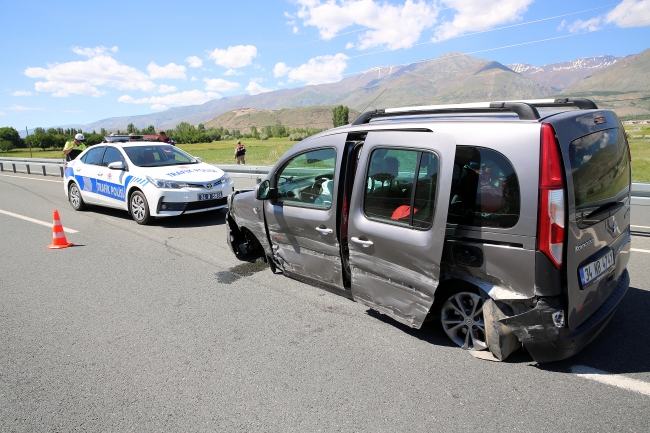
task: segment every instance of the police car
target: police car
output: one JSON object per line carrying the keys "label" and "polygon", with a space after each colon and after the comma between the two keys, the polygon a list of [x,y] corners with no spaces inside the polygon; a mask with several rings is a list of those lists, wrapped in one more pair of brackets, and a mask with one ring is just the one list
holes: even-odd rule
{"label": "police car", "polygon": [[227,207],[227,195],[234,190],[233,183],[227,173],[169,144],[151,141],[143,141],[143,136],[109,136],[103,142],[87,149],[74,160],[66,163],[64,175],[64,190],[72,207],[76,210],[82,210],[88,205],[98,205],[127,210],[138,224],[146,224],[157,218],[221,209]]}

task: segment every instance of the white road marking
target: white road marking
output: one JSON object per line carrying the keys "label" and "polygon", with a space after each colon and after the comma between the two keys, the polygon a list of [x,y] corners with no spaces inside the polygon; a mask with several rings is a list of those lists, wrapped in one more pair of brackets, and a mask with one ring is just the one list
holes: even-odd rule
{"label": "white road marking", "polygon": [[[53,223],[49,223],[21,215],[6,211],[0,209],[0,213],[3,214],[10,216],[28,221],[34,223],[51,228],[53,227]],[[63,227],[65,232],[72,233],[78,233],[78,231],[76,230],[65,227]]]}
{"label": "white road marking", "polygon": [[632,253],[633,252],[637,252],[650,253],[650,250],[634,248],[631,248]]}
{"label": "white road marking", "polygon": [[571,366],[571,371],[576,375],[583,378],[589,379],[609,385],[650,396],[650,383],[630,378],[620,374],[615,374],[581,365]]}
{"label": "white road marking", "polygon": [[62,182],[62,178],[61,180],[53,180],[34,178],[22,176],[8,175],[2,174],[1,176],[16,178],[28,179],[33,180],[41,181],[52,182],[60,183]]}
{"label": "white road marking", "polygon": [[634,225],[630,225],[630,227],[642,228],[646,229],[650,229],[650,226],[646,226]]}

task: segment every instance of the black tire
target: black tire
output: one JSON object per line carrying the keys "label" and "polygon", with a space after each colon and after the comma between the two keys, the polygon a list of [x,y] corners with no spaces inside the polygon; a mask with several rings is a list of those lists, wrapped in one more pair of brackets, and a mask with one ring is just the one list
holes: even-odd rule
{"label": "black tire", "polygon": [[69,202],[73,208],[77,211],[81,211],[87,208],[87,206],[84,201],[82,197],[78,185],[73,182],[69,185],[68,192],[68,198]]}
{"label": "black tire", "polygon": [[149,207],[147,200],[144,194],[140,191],[136,191],[131,194],[129,201],[129,210],[132,217],[138,224],[145,225],[149,223],[152,219],[150,214]]}

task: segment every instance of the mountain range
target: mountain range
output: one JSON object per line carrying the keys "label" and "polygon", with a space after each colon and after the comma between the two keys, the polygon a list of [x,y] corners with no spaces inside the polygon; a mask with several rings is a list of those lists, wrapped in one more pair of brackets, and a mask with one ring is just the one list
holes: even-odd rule
{"label": "mountain range", "polygon": [[[145,115],[108,118],[83,126],[83,131],[98,130],[103,127],[108,130],[124,129],[130,122],[141,129],[151,124],[159,128],[172,128],[183,120],[192,124],[204,123],[226,127],[210,121],[225,113],[244,108],[263,110],[277,110],[299,107],[345,105],[356,111],[375,108],[469,102],[475,101],[542,98],[559,95],[593,97],[606,107],[619,109],[619,115],[650,113],[650,50],[646,50],[642,53],[625,57],[605,56],[577,59],[570,62],[555,63],[538,67],[522,63],[504,65],[497,62],[468,56],[461,53],[450,53],[438,58],[402,66],[377,67],[332,83],[277,90],[256,95],[237,95],[209,101],[204,104],[173,108],[160,112]],[[621,98],[610,98],[614,94]]]}

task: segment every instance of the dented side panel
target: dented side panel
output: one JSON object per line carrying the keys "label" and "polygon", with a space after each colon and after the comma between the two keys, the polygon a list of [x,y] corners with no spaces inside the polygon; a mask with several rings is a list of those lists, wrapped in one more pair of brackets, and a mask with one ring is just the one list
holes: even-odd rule
{"label": "dented side panel", "polygon": [[[440,275],[440,265],[444,241],[450,189],[456,145],[451,136],[432,132],[406,131],[374,131],[368,133],[360,159],[351,200],[349,230],[350,242],[350,262],[352,270],[351,288],[354,299],[405,324],[417,328],[421,326],[431,306]],[[366,191],[366,174],[373,149],[387,147],[419,150],[436,153],[439,160],[435,208],[432,228],[423,230],[368,218],[363,211],[364,196]],[[372,245],[355,243],[354,238],[370,241]]]}
{"label": "dented side panel", "polygon": [[336,149],[336,162],[331,189],[331,205],[329,209],[311,207],[285,201],[284,203],[274,203],[269,200],[264,202],[264,213],[275,259],[286,273],[302,276],[314,281],[333,287],[343,289],[344,285],[337,226],[337,218],[338,212],[336,208],[340,178],[341,162],[347,134],[343,133],[318,137],[308,140],[309,146],[297,146],[285,154],[271,172],[271,188],[278,189],[276,173],[280,173],[284,165],[297,156],[311,150],[331,148]]}

